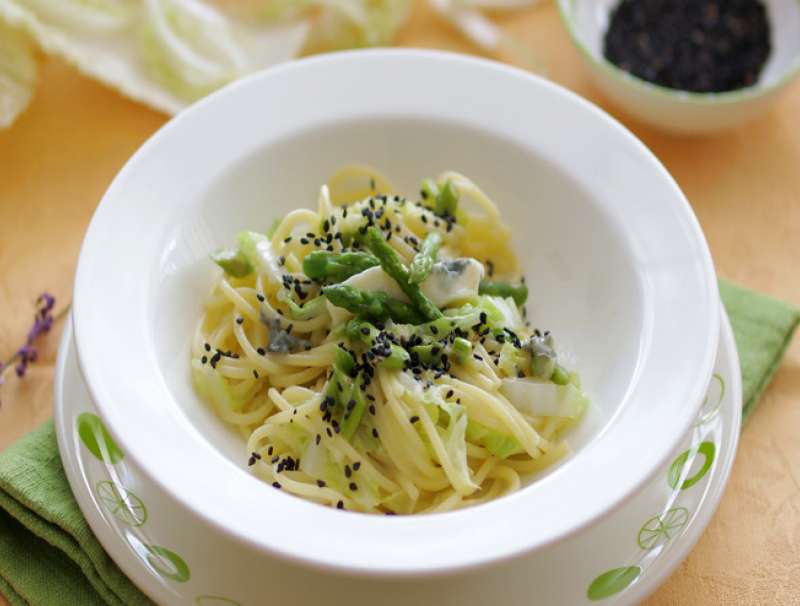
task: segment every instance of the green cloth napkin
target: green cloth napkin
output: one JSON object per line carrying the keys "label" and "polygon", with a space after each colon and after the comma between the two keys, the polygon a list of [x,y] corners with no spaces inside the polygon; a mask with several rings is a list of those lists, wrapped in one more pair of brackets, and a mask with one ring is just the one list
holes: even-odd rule
{"label": "green cloth napkin", "polygon": [[[0,590],[14,606],[44,606],[143,605],[152,603],[122,573],[104,551],[86,523],[73,497],[60,461],[52,422],[48,422],[0,454]],[[731,320],[742,367],[744,418],[748,416],[776,370],[800,319],[798,310],[782,302],[742,288],[721,280],[720,287],[722,299]]]}
{"label": "green cloth napkin", "polygon": [[800,310],[783,302],[759,293],[741,287],[721,278],[719,284],[721,297],[729,317],[733,330],[741,365],[743,396],[743,420],[746,421],[764,391],[774,375],[800,321]]}

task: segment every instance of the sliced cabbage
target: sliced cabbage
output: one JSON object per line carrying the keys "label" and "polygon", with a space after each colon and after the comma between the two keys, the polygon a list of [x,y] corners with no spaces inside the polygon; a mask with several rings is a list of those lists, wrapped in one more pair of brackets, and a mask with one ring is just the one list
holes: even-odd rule
{"label": "sliced cabbage", "polygon": [[[314,479],[321,479],[329,486],[367,508],[374,508],[380,503],[379,488],[375,482],[370,480],[367,474],[359,473],[348,479],[344,472],[345,461],[336,461],[324,443],[317,444],[315,440],[309,439],[303,452],[300,462],[300,469]],[[350,490],[348,485],[351,481],[356,481],[358,488],[355,492]]]}
{"label": "sliced cabbage", "polygon": [[499,360],[497,366],[505,376],[512,377],[516,377],[520,371],[524,372],[530,365],[530,355],[523,349],[519,349],[508,341],[503,344],[500,351]]}
{"label": "sliced cabbage", "polygon": [[514,436],[490,428],[476,421],[470,419],[467,424],[466,433],[467,439],[484,447],[492,454],[502,459],[525,451]]}
{"label": "sliced cabbage", "polygon": [[227,19],[214,9],[195,0],[145,0],[147,24],[142,37],[144,57],[153,75],[163,84],[177,94],[193,99],[206,94],[247,72],[249,67],[247,56],[235,31]]}
{"label": "sliced cabbage", "polygon": [[315,0],[237,0],[233,2],[229,0],[212,0],[212,4],[216,5],[221,10],[233,15],[238,18],[255,21],[283,21],[296,18],[315,4]]}
{"label": "sliced cabbage", "polygon": [[440,436],[448,456],[454,467],[457,475],[457,480],[454,484],[462,494],[469,494],[480,487],[472,480],[467,461],[467,451],[466,444],[467,428],[469,423],[466,408],[457,404],[452,404],[439,400],[438,404],[439,408],[446,413],[446,422],[443,421],[445,427],[437,427]]}
{"label": "sliced cabbage", "polygon": [[552,416],[565,418],[576,419],[584,413],[589,403],[589,399],[578,388],[571,384],[563,385],[558,385],[551,382],[524,378],[507,378],[502,380],[500,391],[519,411],[535,416]]}
{"label": "sliced cabbage", "polygon": [[99,32],[114,32],[125,28],[132,24],[141,11],[140,3],[129,0],[16,0],[21,4],[29,8],[46,23],[72,30]]}
{"label": "sliced cabbage", "polygon": [[323,8],[310,34],[309,47],[314,50],[331,50],[386,45],[390,44],[396,32],[407,20],[410,10],[410,0],[316,0]]}
{"label": "sliced cabbage", "polygon": [[490,327],[496,329],[508,328],[516,332],[524,331],[525,327],[524,321],[514,300],[510,297],[504,298],[486,295],[483,295],[478,298],[478,307],[487,314],[487,322]]}
{"label": "sliced cabbage", "polygon": [[248,400],[235,397],[224,378],[210,366],[203,364],[195,360],[192,364],[192,376],[194,385],[197,393],[203,398],[209,401],[222,410],[228,410],[234,412],[240,412]]}
{"label": "sliced cabbage", "polygon": [[257,232],[245,231],[238,234],[239,250],[250,262],[257,269],[268,276],[270,282],[280,284],[282,280],[280,267],[278,263],[278,257],[273,250],[270,239],[266,236]]}
{"label": "sliced cabbage", "polygon": [[11,125],[22,111],[27,107],[32,97],[37,82],[37,66],[32,45],[27,36],[0,23],[0,128],[5,128]]}
{"label": "sliced cabbage", "polygon": [[[469,494],[480,487],[473,482],[467,462],[466,441],[469,421],[466,408],[458,404],[446,402],[439,391],[443,388],[431,387],[424,390],[421,384],[406,373],[401,371],[398,375],[398,380],[406,390],[405,399],[421,403],[433,423],[444,446],[447,457],[452,464],[454,476],[449,478],[460,494]],[[422,438],[431,457],[439,459],[421,422],[416,424],[416,429]]]}

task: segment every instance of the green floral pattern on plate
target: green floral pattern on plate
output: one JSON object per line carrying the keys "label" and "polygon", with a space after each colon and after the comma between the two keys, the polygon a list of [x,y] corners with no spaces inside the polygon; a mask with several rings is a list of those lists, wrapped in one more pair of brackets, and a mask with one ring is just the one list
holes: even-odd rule
{"label": "green floral pattern on plate", "polygon": [[[677,489],[680,484],[680,490],[685,490],[691,487],[704,477],[711,467],[715,457],[716,451],[716,447],[713,442],[704,441],[698,447],[688,449],[681,453],[673,462],[668,471],[668,483],[673,489]],[[688,477],[681,483],[681,479],[684,474],[685,468],[693,463],[695,455],[703,455],[703,463],[700,469],[694,474]]]}
{"label": "green floral pattern on plate", "polygon": [[147,550],[150,552],[147,556],[147,560],[150,565],[158,574],[167,579],[179,582],[187,582],[190,578],[191,574],[188,566],[184,560],[176,553],[166,548],[152,545],[146,545]]}
{"label": "green floral pattern on plate", "polygon": [[[712,420],[720,411],[726,391],[726,385],[724,380],[720,374],[714,373],[707,393],[700,410],[695,426],[702,425]],[[713,391],[718,391],[718,395],[714,395]]]}
{"label": "green floral pattern on plate", "polygon": [[105,426],[97,415],[90,413],[81,413],[77,419],[77,425],[79,437],[87,449],[100,461],[114,464],[123,459],[124,455],[111,436]]}
{"label": "green floral pattern on plate", "polygon": [[602,600],[618,593],[630,586],[641,575],[642,569],[638,566],[630,566],[612,569],[603,573],[594,579],[587,590],[587,596],[589,600],[596,601]]}
{"label": "green floral pattern on plate", "polygon": [[143,525],[146,521],[148,516],[146,507],[140,498],[132,492],[118,486],[113,481],[100,481],[96,486],[95,490],[97,498],[114,517],[127,525],[137,527]]}
{"label": "green floral pattern on plate", "polygon": [[689,519],[689,511],[684,507],[676,507],[670,509],[662,515],[657,515],[652,517],[643,524],[637,536],[637,543],[639,547],[645,550],[651,550],[660,545],[667,542],[679,533],[686,525]]}

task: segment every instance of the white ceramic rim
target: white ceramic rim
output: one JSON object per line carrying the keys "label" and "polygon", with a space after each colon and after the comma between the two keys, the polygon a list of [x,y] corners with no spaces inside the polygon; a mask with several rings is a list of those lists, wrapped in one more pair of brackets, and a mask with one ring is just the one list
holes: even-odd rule
{"label": "white ceramic rim", "polygon": [[[699,224],[682,192],[652,153],[627,130],[599,108],[559,86],[515,68],[455,54],[413,50],[376,50],[339,53],[296,61],[240,80],[189,108],[164,126],[132,157],[113,182],[94,215],[81,250],[74,294],[75,339],[82,375],[111,433],[124,450],[161,488],[212,525],[257,548],[313,566],[360,574],[396,575],[441,573],[496,562],[526,551],[542,548],[591,524],[621,505],[660,469],[685,434],[694,417],[712,373],[719,334],[719,299],[713,264]],[[598,136],[616,144],[638,161],[675,203],[669,210],[686,249],[666,248],[665,257],[677,253],[692,269],[668,267],[647,288],[649,323],[666,318],[698,330],[684,348],[688,368],[674,412],[655,421],[661,432],[642,451],[638,433],[629,416],[618,415],[603,437],[617,440],[618,448],[598,451],[598,439],[584,448],[585,455],[537,483],[536,516],[523,491],[482,506],[445,514],[394,518],[345,514],[282,494],[244,472],[233,472],[230,461],[210,449],[193,427],[166,408],[137,415],[140,394],[131,388],[131,377],[160,377],[152,382],[136,384],[157,402],[171,398],[152,351],[135,349],[149,329],[146,320],[147,283],[141,287],[140,299],[120,301],[116,294],[129,289],[134,251],[142,241],[127,242],[114,218],[115,206],[126,204],[125,191],[139,171],[160,168],[183,147],[204,145],[199,132],[231,116],[260,115],[257,91],[268,84],[283,92],[305,86],[335,70],[374,84],[388,73],[441,82],[445,79],[486,103],[504,91],[503,102],[530,112],[519,96],[537,93],[542,104],[570,107],[570,127],[585,129],[586,137]],[[382,116],[413,115],[478,122],[485,128],[518,129],[520,115],[479,113],[471,104],[453,108],[414,93],[419,87],[400,87],[396,79],[385,93],[376,85],[370,94],[372,103],[378,96],[382,103],[360,108],[350,107],[359,102],[341,91],[335,102],[348,118],[358,110]],[[677,344],[660,323],[659,340],[645,334],[636,382],[624,402],[655,394],[651,354]],[[694,307],[674,312],[666,303],[669,285],[693,292]],[[175,428],[167,444],[153,444],[154,427]],[[125,344],[128,354],[123,365],[108,354]],[[180,456],[166,456],[164,451],[197,455],[192,468]],[[219,494],[249,495],[247,500],[220,500]],[[128,312],[121,323],[116,307],[125,306]],[[154,268],[145,268],[144,282]],[[136,200],[141,207],[153,201]],[[609,476],[597,471],[615,469]],[[562,480],[566,468],[571,481]],[[223,130],[211,127],[217,137]],[[332,105],[317,110],[331,112]]]}
{"label": "white ceramic rim", "polygon": [[665,555],[659,558],[661,565],[647,577],[647,583],[637,584],[629,590],[631,603],[639,603],[652,594],[670,577],[678,566],[689,554],[698,542],[717,510],[727,487],[737,452],[742,426],[742,393],[740,361],[732,328],[728,314],[722,309],[721,317],[720,346],[721,355],[728,357],[731,371],[728,387],[731,397],[734,402],[733,408],[730,434],[728,438],[731,442],[726,446],[724,457],[719,459],[720,470],[703,502],[697,516],[692,523],[692,529],[679,544],[675,546]]}

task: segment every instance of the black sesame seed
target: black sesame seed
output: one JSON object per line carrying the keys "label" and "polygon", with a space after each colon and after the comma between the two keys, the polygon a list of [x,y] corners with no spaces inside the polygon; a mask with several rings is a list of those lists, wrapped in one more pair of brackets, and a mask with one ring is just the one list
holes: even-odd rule
{"label": "black sesame seed", "polygon": [[358,461],[357,461],[353,463],[353,469],[354,471],[358,471],[360,469],[361,465],[362,464]]}
{"label": "black sesame seed", "polygon": [[415,415],[409,418],[410,423],[414,424],[415,423],[419,421],[419,416]]}
{"label": "black sesame seed", "polygon": [[201,358],[201,362],[202,364],[206,364],[208,360],[208,357],[204,355]]}
{"label": "black sesame seed", "polygon": [[205,343],[204,348],[206,352],[210,352],[211,351],[211,347],[209,343]]}
{"label": "black sesame seed", "polygon": [[352,491],[357,491],[358,489],[358,487],[356,483],[354,482],[350,482],[349,485],[349,489]]}
{"label": "black sesame seed", "polygon": [[376,428],[374,428],[373,427],[372,432],[373,437],[378,438],[379,436],[379,434]]}
{"label": "black sesame seed", "polygon": [[260,347],[256,350],[258,354],[263,356],[264,355],[266,354],[266,350],[263,348]]}
{"label": "black sesame seed", "polygon": [[342,500],[339,500],[336,505],[336,508],[341,510],[344,509],[344,504]]}
{"label": "black sesame seed", "polygon": [[254,378],[259,379],[259,374],[257,370],[255,369],[254,368],[253,373]]}
{"label": "black sesame seed", "polygon": [[284,239],[284,243],[288,243],[291,242],[292,238],[292,236],[290,236]]}
{"label": "black sesame seed", "polygon": [[344,470],[344,475],[348,478],[350,478],[352,475],[352,470],[350,466],[349,465],[345,465]]}
{"label": "black sesame seed", "polygon": [[316,482],[317,486],[321,488],[323,488],[326,486],[326,482],[318,479]]}
{"label": "black sesame seed", "polygon": [[281,488],[281,484],[280,483],[276,481],[277,482],[273,482],[272,485],[274,488],[279,489]]}

